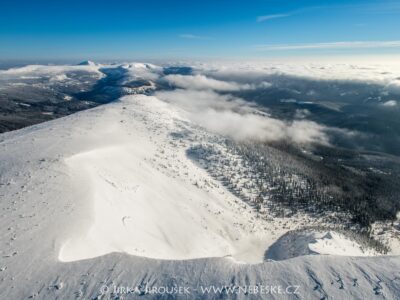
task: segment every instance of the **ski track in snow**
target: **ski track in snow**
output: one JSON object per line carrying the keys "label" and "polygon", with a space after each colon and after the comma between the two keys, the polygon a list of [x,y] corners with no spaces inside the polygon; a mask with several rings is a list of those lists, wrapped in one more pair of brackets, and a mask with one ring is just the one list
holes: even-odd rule
{"label": "ski track in snow", "polygon": [[[299,295],[257,295],[264,298],[289,299],[297,297],[303,299],[396,299],[400,293],[400,260],[396,256],[356,257],[321,255],[303,256],[285,260],[263,262],[264,252],[296,224],[281,226],[262,219],[249,206],[238,199],[187,157],[186,150],[193,144],[212,141],[214,137],[187,120],[184,112],[153,97],[140,95],[125,97],[116,102],[56,120],[0,135],[0,192],[1,204],[0,228],[1,234],[0,299],[93,299],[99,296],[102,285],[139,286],[185,285],[194,288],[199,286],[260,285],[299,285]],[[346,247],[346,242],[336,235],[332,242],[323,236],[316,239],[309,250],[325,254],[338,254],[336,244]],[[189,297],[214,299],[216,294],[202,294],[194,289]],[[222,298],[232,299],[232,295],[221,294]],[[108,294],[106,298],[114,299],[116,295]],[[145,298],[158,297],[145,294]],[[243,294],[234,297],[246,298]]]}

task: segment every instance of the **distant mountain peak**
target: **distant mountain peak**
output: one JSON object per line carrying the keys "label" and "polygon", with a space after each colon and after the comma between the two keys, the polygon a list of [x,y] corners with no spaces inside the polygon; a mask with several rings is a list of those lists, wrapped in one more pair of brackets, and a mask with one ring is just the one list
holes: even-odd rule
{"label": "distant mountain peak", "polygon": [[79,65],[94,66],[97,64],[92,61],[88,60],[86,61],[84,61],[78,64]]}

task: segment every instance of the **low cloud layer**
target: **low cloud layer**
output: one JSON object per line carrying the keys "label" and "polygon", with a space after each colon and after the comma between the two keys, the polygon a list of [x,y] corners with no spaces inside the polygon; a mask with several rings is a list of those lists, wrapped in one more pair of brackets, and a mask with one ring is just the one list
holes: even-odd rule
{"label": "low cloud layer", "polygon": [[[190,72],[164,76],[159,79],[169,83],[174,90],[156,92],[156,97],[175,104],[187,111],[190,119],[209,130],[238,140],[277,141],[306,145],[314,143],[352,149],[379,151],[398,154],[397,140],[389,136],[389,132],[397,132],[396,114],[400,101],[400,64],[295,64],[243,62],[224,63],[220,62],[190,64]],[[392,131],[386,131],[380,125],[372,122],[360,128],[367,118],[383,119]]]}
{"label": "low cloud layer", "polygon": [[218,111],[223,111],[225,110],[237,112],[242,114],[247,113],[254,113],[258,111],[254,103],[247,102],[241,99],[228,94],[222,95],[210,90],[193,90],[177,89],[172,91],[160,91],[155,94],[157,97],[167,102],[175,104],[189,112],[197,113],[196,112],[210,109]]}
{"label": "low cloud layer", "polygon": [[241,83],[230,81],[226,81],[214,79],[200,74],[194,75],[175,75],[165,75],[164,79],[170,84],[176,87],[188,89],[199,90],[203,90],[226,91],[230,91],[249,90],[259,88],[267,88],[271,87],[271,83],[263,81],[257,84]]}
{"label": "low cloud layer", "polygon": [[388,107],[393,107],[397,106],[397,101],[393,100],[388,100],[390,101],[387,101],[383,103],[383,106]]}
{"label": "low cloud layer", "polygon": [[266,113],[258,110],[256,106],[252,104],[230,95],[221,95],[213,91],[186,90],[178,89],[179,90],[158,92],[154,95],[162,100],[175,104],[187,111],[190,119],[209,130],[213,132],[227,136],[237,140],[275,141],[286,140],[301,144],[310,143],[315,143],[328,144],[329,140],[325,132],[325,127],[314,122],[303,120],[296,120],[292,122],[286,122],[271,117]]}
{"label": "low cloud layer", "polygon": [[232,82],[228,82],[209,78],[203,75],[195,75],[193,76],[189,75],[185,76],[181,75],[168,75],[164,77],[167,82],[177,87],[190,89],[201,90],[207,90],[207,89],[219,91],[236,91],[241,89],[241,87],[238,83]]}
{"label": "low cloud layer", "polygon": [[[303,64],[250,62],[199,62],[186,65],[179,63],[172,63],[161,66],[145,63],[133,63],[117,65],[103,65],[90,63],[76,66],[29,66],[7,70],[0,70],[0,81],[12,90],[13,85],[30,85],[39,79],[42,85],[45,78],[53,86],[65,85],[66,81],[73,82],[76,75],[85,72],[95,81],[106,76],[112,77],[111,85],[102,88],[102,98],[106,93],[111,100],[126,94],[142,93],[153,94],[165,101],[173,103],[186,111],[191,119],[211,131],[239,140],[277,141],[282,140],[295,143],[313,143],[328,144],[355,149],[365,149],[398,154],[398,134],[394,139],[391,134],[398,132],[397,113],[400,101],[400,64],[394,61],[389,64]],[[361,127],[367,117],[385,120],[385,128],[374,122]],[[171,87],[164,91],[167,83]]]}

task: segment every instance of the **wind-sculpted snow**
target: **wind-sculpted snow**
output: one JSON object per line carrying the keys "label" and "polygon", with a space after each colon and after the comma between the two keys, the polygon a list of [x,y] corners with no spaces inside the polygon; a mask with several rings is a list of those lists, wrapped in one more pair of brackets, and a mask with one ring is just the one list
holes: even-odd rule
{"label": "wind-sculpted snow", "polygon": [[283,260],[304,255],[330,255],[353,256],[367,256],[380,255],[378,253],[361,245],[357,242],[350,238],[338,233],[329,231],[307,230],[299,230],[286,233],[265,251],[265,258],[275,260]]}
{"label": "wind-sculpted snow", "polygon": [[[83,228],[79,234],[71,236],[61,248],[59,258],[63,261],[74,261],[120,251],[139,256],[161,259],[191,259],[205,257],[216,257],[233,256],[237,261],[254,262],[262,262],[265,248],[268,241],[268,235],[249,207],[241,206],[213,181],[195,167],[186,157],[185,149],[187,141],[183,138],[179,141],[171,140],[170,135],[182,128],[191,131],[193,135],[206,135],[201,131],[194,129],[160,101],[151,97],[139,97],[131,99],[120,99],[126,108],[121,116],[122,126],[107,129],[108,131],[117,132],[121,141],[117,143],[105,141],[103,145],[92,150],[74,155],[65,160],[73,178],[74,190],[81,190],[82,183],[85,182],[85,191],[80,197],[92,204],[93,210],[87,213],[93,217],[93,223],[87,228]],[[199,185],[207,186],[204,191]]]}

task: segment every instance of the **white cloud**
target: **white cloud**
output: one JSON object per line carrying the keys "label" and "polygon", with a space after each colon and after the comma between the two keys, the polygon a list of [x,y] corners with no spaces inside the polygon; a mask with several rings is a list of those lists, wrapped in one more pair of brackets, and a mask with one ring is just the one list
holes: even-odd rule
{"label": "white cloud", "polygon": [[187,33],[185,34],[180,34],[179,37],[185,39],[190,39],[205,40],[209,40],[213,38],[207,36],[203,36]]}
{"label": "white cloud", "polygon": [[232,81],[242,84],[251,84],[256,85],[263,81],[272,83],[273,85],[280,86],[280,76],[285,76],[315,80],[317,81],[326,80],[335,80],[360,82],[368,84],[372,83],[383,86],[388,93],[393,93],[400,94],[400,61],[399,57],[392,57],[391,61],[387,60],[366,62],[347,62],[328,63],[315,61],[313,63],[300,61],[298,62],[273,62],[266,60],[248,61],[244,62],[240,61],[227,63],[218,62],[200,63],[193,63],[192,66],[197,74],[202,74],[219,80]]}
{"label": "white cloud", "polygon": [[290,44],[280,45],[257,45],[256,49],[265,51],[282,50],[301,50],[324,49],[349,49],[372,48],[400,48],[400,41],[347,41],[343,42],[338,42],[318,43],[300,44],[296,44],[288,45]]}
{"label": "white cloud", "polygon": [[397,101],[393,100],[390,100],[385,102],[384,101],[383,106],[389,107],[392,107],[397,106]]}
{"label": "white cloud", "polygon": [[259,16],[257,18],[257,22],[262,22],[273,19],[282,18],[291,16],[291,14],[287,13],[283,14],[274,14]]}
{"label": "white cloud", "polygon": [[[305,109],[296,109],[294,117],[297,119],[303,119],[307,117],[311,114],[309,110]],[[292,100],[297,101],[293,99],[288,99],[288,100]],[[282,100],[281,102],[283,102]]]}
{"label": "white cloud", "polygon": [[207,77],[204,75],[199,74],[195,75],[184,75],[175,74],[171,75],[168,75],[163,78],[172,85],[181,88],[199,90],[204,90],[227,91],[232,91],[247,90],[259,88],[268,88],[272,86],[270,82],[263,81],[257,84],[241,83],[236,82],[219,80]]}
{"label": "white cloud", "polygon": [[182,88],[187,88],[199,90],[208,89],[220,91],[236,91],[241,89],[240,85],[234,82],[228,82],[209,78],[203,75],[193,75],[195,76],[189,75],[168,75],[163,78],[173,85]]}
{"label": "white cloud", "polygon": [[252,113],[256,112],[255,105],[254,103],[248,102],[228,94],[222,95],[210,90],[189,90],[177,89],[172,91],[159,91],[155,93],[156,97],[168,102],[176,104],[187,111],[191,111],[195,113],[198,111],[202,111],[210,109],[221,111],[226,110],[235,111],[241,113]]}
{"label": "white cloud", "polygon": [[252,114],[241,114],[231,111],[222,111],[208,110],[201,114],[194,114],[193,120],[200,124],[209,130],[220,134],[225,135],[237,140],[275,141],[286,140],[301,144],[315,143],[328,144],[328,138],[324,131],[324,127],[313,122],[309,121],[295,121],[291,123],[287,123],[280,120],[269,117]]}
{"label": "white cloud", "polygon": [[314,143],[328,144],[328,138],[325,132],[326,127],[310,121],[302,120],[296,120],[292,122],[287,122],[270,117],[264,112],[259,111],[255,105],[230,95],[220,95],[213,91],[179,90],[167,91],[156,92],[155,96],[164,101],[177,105],[186,111],[190,119],[207,129],[213,132],[227,136],[237,140],[277,141],[285,139],[297,143]]}
{"label": "white cloud", "polygon": [[396,79],[392,81],[384,88],[389,92],[397,94],[400,94],[400,80],[398,79]]}

